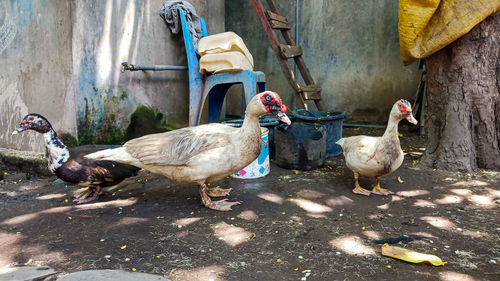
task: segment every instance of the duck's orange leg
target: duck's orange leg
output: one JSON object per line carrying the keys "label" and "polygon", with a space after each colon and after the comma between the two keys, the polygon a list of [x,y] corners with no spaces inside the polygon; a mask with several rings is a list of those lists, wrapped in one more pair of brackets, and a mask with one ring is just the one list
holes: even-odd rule
{"label": "duck's orange leg", "polygon": [[373,188],[371,192],[378,195],[382,195],[386,196],[387,195],[393,194],[394,193],[390,191],[381,187],[380,184],[380,177],[376,177],[375,184],[374,182]]}
{"label": "duck's orange leg", "polygon": [[102,187],[100,186],[89,186],[87,190],[84,191],[80,194],[75,197],[78,197],[72,201],[76,203],[81,204],[88,203],[98,199],[99,197],[102,193]]}
{"label": "duck's orange leg", "polygon": [[207,193],[207,188],[206,184],[201,184],[199,187],[200,194],[202,198],[202,202],[204,206],[211,209],[221,211],[231,211],[231,207],[234,205],[238,205],[242,202],[236,201],[238,202],[230,202],[225,199],[217,201],[212,201]]}
{"label": "duck's orange leg", "polygon": [[216,187],[212,187],[214,188],[207,187],[207,194],[212,197],[218,197],[225,196],[229,195],[229,194],[232,189],[233,188],[223,189],[218,186]]}
{"label": "duck's orange leg", "polygon": [[358,172],[354,172],[355,183],[355,187],[352,192],[356,194],[365,195],[365,196],[369,196],[371,192],[369,190],[362,188],[359,184],[359,180],[358,182],[359,177],[359,173]]}

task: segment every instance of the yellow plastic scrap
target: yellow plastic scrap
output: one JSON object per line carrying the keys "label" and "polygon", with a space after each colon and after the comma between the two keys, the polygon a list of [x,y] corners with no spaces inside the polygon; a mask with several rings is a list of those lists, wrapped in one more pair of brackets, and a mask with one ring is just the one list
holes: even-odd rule
{"label": "yellow plastic scrap", "polygon": [[387,243],[382,246],[382,255],[387,256],[394,258],[403,260],[408,262],[417,263],[428,262],[435,266],[445,265],[448,262],[443,262],[440,258],[434,255],[421,253],[412,250],[406,249],[401,247],[391,246]]}
{"label": "yellow plastic scrap", "polygon": [[399,20],[398,27],[400,42],[401,58],[406,66],[417,59],[424,58],[438,51],[468,32],[476,25],[482,21],[488,16],[500,11],[500,0],[476,0],[472,1],[454,0],[399,0]]}

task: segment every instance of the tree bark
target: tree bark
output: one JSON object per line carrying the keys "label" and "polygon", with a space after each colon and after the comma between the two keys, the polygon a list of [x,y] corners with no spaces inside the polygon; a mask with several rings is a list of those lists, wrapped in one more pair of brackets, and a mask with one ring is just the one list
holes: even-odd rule
{"label": "tree bark", "polygon": [[483,168],[500,170],[500,35],[500,12],[487,18],[468,33],[443,49],[427,58],[426,62],[428,93],[428,107],[426,129],[429,139],[425,154],[421,162],[422,166],[454,171],[471,171],[478,168]]}

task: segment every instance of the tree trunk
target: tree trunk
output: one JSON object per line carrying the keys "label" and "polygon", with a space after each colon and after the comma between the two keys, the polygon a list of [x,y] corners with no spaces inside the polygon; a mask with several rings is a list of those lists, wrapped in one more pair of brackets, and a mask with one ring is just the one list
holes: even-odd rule
{"label": "tree trunk", "polygon": [[426,128],[429,140],[421,165],[428,167],[454,171],[471,171],[478,168],[496,169],[500,170],[500,44],[500,12],[489,17],[475,27],[468,33],[443,49],[427,58],[426,62],[428,93],[428,107]]}

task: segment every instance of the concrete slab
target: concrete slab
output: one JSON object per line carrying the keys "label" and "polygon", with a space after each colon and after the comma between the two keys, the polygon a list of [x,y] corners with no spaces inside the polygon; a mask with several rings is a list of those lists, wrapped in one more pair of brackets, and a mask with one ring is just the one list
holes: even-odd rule
{"label": "concrete slab", "polygon": [[28,172],[35,173],[40,175],[49,176],[54,176],[48,169],[47,165],[47,161],[44,155],[40,153],[29,151],[24,151],[16,150],[12,149],[0,148],[0,161],[7,168],[11,170],[15,170],[30,173]]}
{"label": "concrete slab", "polygon": [[144,273],[140,273],[118,270],[87,270],[68,274],[59,277],[56,281],[135,281],[139,280],[144,281],[170,281],[170,280],[158,275],[148,274]]}
{"label": "concrete slab", "polygon": [[22,267],[0,268],[0,281],[20,281],[31,280],[48,276],[57,272],[55,270],[47,266],[24,266]]}

